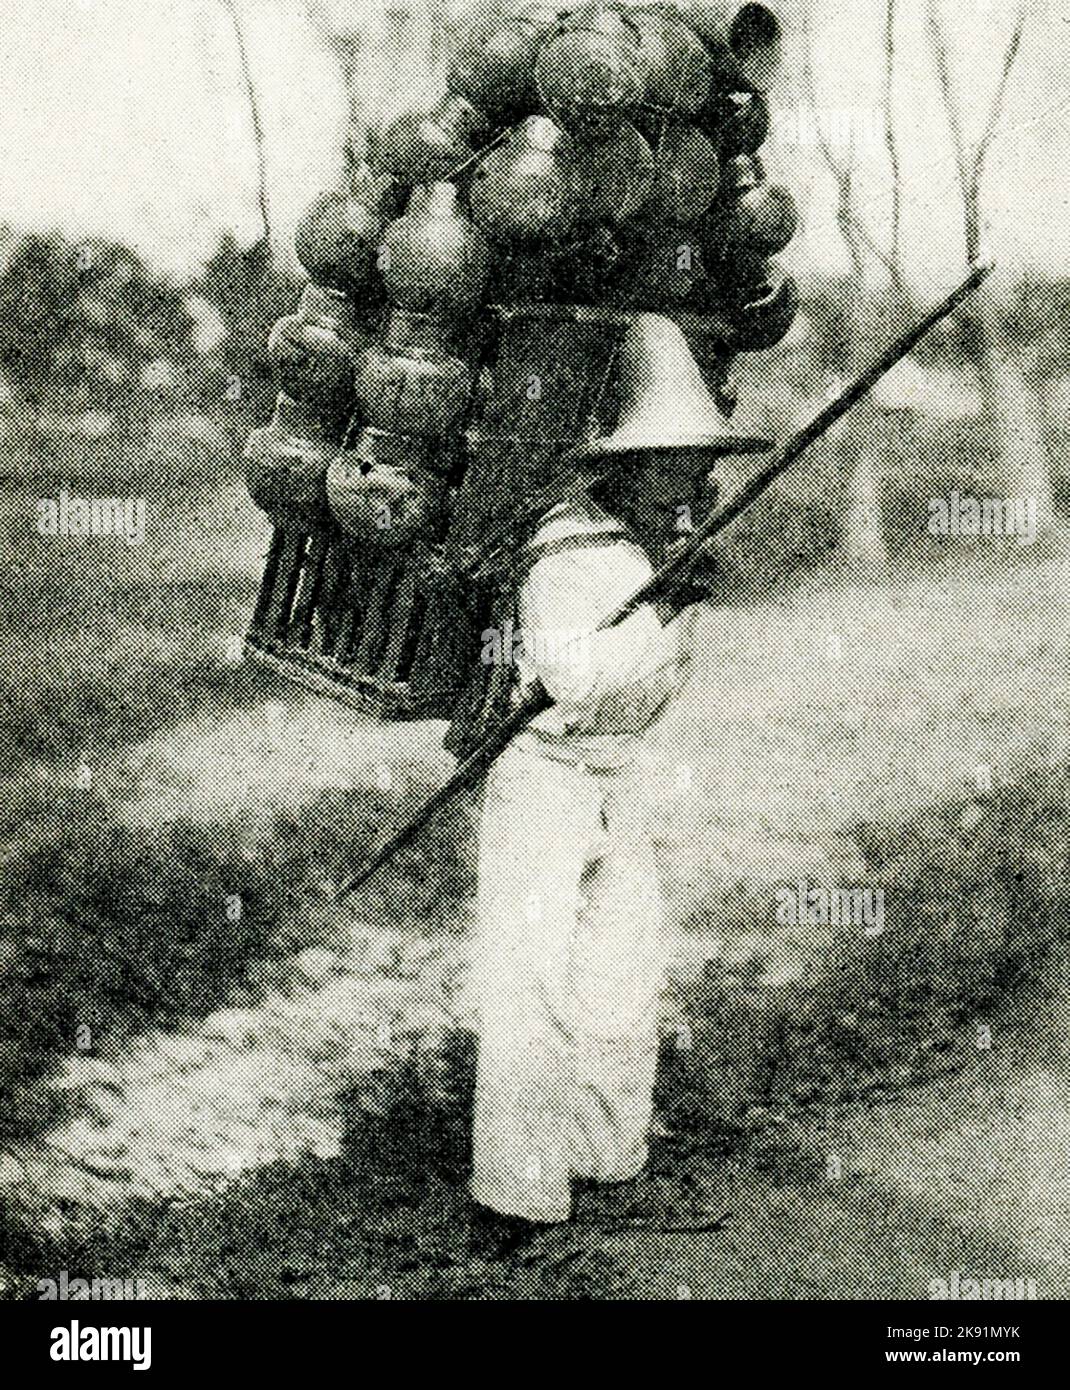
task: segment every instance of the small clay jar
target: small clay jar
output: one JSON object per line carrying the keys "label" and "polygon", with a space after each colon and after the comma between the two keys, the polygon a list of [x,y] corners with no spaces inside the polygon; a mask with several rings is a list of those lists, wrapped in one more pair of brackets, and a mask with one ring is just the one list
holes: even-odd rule
{"label": "small clay jar", "polygon": [[781,60],[783,44],[783,26],[776,12],[768,6],[748,0],[678,0],[679,17],[694,29],[710,51],[715,67],[715,78],[721,85],[736,90],[768,91],[776,76]]}
{"label": "small clay jar", "polygon": [[359,327],[352,306],[343,294],[308,285],[304,291],[298,312],[278,320],[268,336],[268,353],[281,391],[319,414],[327,425],[352,408],[355,360],[358,352],[370,339]]}
{"label": "small clay jar", "polygon": [[533,242],[549,236],[560,236],[577,217],[580,203],[580,184],[576,166],[577,154],[574,142],[561,126],[546,116],[530,116],[517,126],[502,145],[488,153],[475,168],[468,192],[473,219],[489,238],[500,241]]}
{"label": "small clay jar", "polygon": [[794,198],[786,188],[766,182],[762,164],[758,155],[740,155],[730,159],[725,163],[721,198],[708,221],[709,243],[718,258],[727,261],[768,256],[785,249],[798,228],[798,213]]}
{"label": "small clay jar", "polygon": [[397,306],[422,313],[439,313],[449,316],[460,316],[481,302],[489,270],[490,254],[482,231],[459,211],[457,187],[449,182],[438,182],[414,188],[404,215],[391,223],[383,236],[382,272],[389,300]]}
{"label": "small clay jar", "polygon": [[252,500],[282,529],[308,531],[328,526],[331,520],[325,484],[327,470],[335,448],[325,437],[314,412],[281,392],[271,422],[250,432],[243,455],[246,483]]}
{"label": "small clay jar", "polygon": [[445,498],[446,480],[432,470],[433,445],[394,433],[367,427],[359,434],[353,448],[335,456],[326,472],[326,493],[333,516],[342,529],[370,547],[391,550],[433,537]]}
{"label": "small clay jar", "polygon": [[750,92],[720,92],[700,113],[699,122],[718,146],[722,159],[727,160],[737,155],[756,154],[767,138],[770,128],[770,115],[767,101],[761,94]]}
{"label": "small clay jar", "polygon": [[759,351],[773,347],[787,335],[799,310],[800,296],[796,279],[774,262],[740,263],[721,275],[721,283],[725,314],[736,330],[738,349],[745,351]]}
{"label": "small clay jar", "polygon": [[489,121],[485,114],[463,96],[449,93],[431,112],[417,111],[405,112],[390,123],[382,133],[371,140],[371,159],[373,165],[405,183],[422,184],[448,179],[472,154],[478,143],[488,135]]}

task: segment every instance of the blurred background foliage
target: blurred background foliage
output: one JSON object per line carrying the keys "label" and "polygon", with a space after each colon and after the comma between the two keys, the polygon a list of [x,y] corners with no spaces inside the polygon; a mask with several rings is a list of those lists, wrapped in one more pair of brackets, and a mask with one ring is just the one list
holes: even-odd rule
{"label": "blurred background foliage", "polygon": [[[137,403],[154,410],[217,410],[233,403],[235,377],[264,413],[273,395],[265,341],[273,322],[295,306],[302,281],[260,241],[242,248],[233,232],[226,232],[201,273],[184,283],[152,271],[135,252],[119,243],[97,240],[75,243],[60,233],[20,235],[0,228],[0,244],[9,246],[0,277],[0,399],[8,413],[123,410]],[[849,276],[812,272],[805,280],[803,319],[787,342],[761,355],[762,371],[807,395],[849,368],[851,335]],[[1037,385],[1056,384],[1070,373],[1070,276],[1043,277],[1024,273],[1002,315],[1001,329],[1028,364]],[[962,324],[954,320],[922,342],[913,356],[927,367],[963,368],[967,357]],[[885,305],[876,294],[870,301],[874,319],[894,330],[894,303],[890,292]]]}
{"label": "blurred background foliage", "polygon": [[243,399],[252,414],[263,414],[273,396],[265,343],[272,322],[292,308],[300,287],[295,275],[280,268],[263,240],[243,249],[232,232],[225,233],[202,273],[184,284],[150,269],[129,246],[97,239],[75,243],[59,232],[18,235],[0,233],[10,246],[0,278],[0,393],[9,414],[30,424],[45,412],[112,412],[125,417],[145,411],[216,411]]}
{"label": "blurred background foliage", "polygon": [[[246,430],[269,416],[274,393],[265,346],[272,322],[295,308],[302,282],[290,246],[297,208],[325,187],[352,182],[376,122],[434,93],[475,5],[402,0],[357,7],[337,0],[180,0],[153,0],[152,15],[130,20],[186,45],[174,54],[175,82],[188,84],[188,132],[144,116],[147,142],[175,168],[176,188],[157,187],[145,206],[145,227],[121,240],[132,209],[115,201],[114,238],[77,236],[73,212],[60,230],[31,229],[0,202],[0,429],[17,464],[21,432],[39,459],[45,437],[138,439],[148,419],[182,421],[173,434],[224,442],[217,464],[233,474]],[[911,297],[922,303],[965,263],[960,222],[969,198],[957,185],[948,131],[952,101],[936,80],[938,44],[925,16],[943,12],[936,0],[895,0],[852,16],[820,0],[781,0],[789,29],[788,61],[773,99],[784,116],[796,111],[866,113],[877,134],[848,148],[777,135],[768,145],[770,173],[797,192],[804,220],[789,260],[803,287],[803,312],[785,343],[741,362],[739,425],[784,437],[898,328]],[[1058,114],[1042,120],[1031,92],[1050,64],[1051,6],[1030,6],[1021,45],[1008,48],[1003,16],[987,38],[980,5],[970,27],[945,19],[952,49],[973,33],[971,78],[955,87],[962,130],[995,88],[983,54],[1008,55],[1009,72],[987,179],[983,215],[993,215],[1004,270],[985,327],[1012,379],[986,383],[976,316],[954,319],[924,341],[875,414],[864,409],[819,449],[799,486],[811,498],[768,511],[791,556],[822,554],[838,542],[849,556],[878,564],[894,546],[897,497],[924,475],[927,495],[944,482],[1012,495],[1034,493],[1060,507],[1070,490],[1065,463],[1070,416],[1070,279],[1056,250],[1042,252],[1016,191],[1035,163],[1033,147],[1058,138]],[[181,258],[165,249],[197,208],[216,239]],[[220,171],[233,165],[240,177],[215,180],[195,144],[215,130]],[[848,26],[866,61],[842,64],[836,26]],[[889,168],[878,126],[883,102],[892,117],[883,135],[898,142],[898,163]],[[312,92],[321,103],[318,135],[301,138]],[[917,218],[940,210],[953,235],[935,237]],[[865,521],[877,505],[885,538]],[[87,181],[103,180],[104,153]],[[924,106],[924,138],[913,128]]]}

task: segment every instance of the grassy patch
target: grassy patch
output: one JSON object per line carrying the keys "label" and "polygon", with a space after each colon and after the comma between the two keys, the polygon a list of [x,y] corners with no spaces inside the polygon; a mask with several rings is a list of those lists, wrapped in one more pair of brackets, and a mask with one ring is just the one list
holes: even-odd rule
{"label": "grassy patch", "polygon": [[[245,630],[259,578],[258,515],[236,481],[236,460],[223,445],[148,426],[142,432],[95,438],[74,434],[59,440],[32,433],[0,436],[0,541],[6,553],[0,585],[0,738],[14,759],[67,762],[86,753],[131,742],[207,706],[227,707],[265,697],[278,684],[261,671],[234,666],[224,640]],[[37,531],[38,499],[55,498],[61,488],[76,496],[142,498],[147,506],[144,542],[132,546],[120,537],[77,538],[43,537]]]}
{"label": "grassy patch", "polygon": [[73,764],[84,753],[90,756],[141,739],[211,705],[222,710],[252,705],[279,691],[278,679],[261,668],[229,664],[205,650],[204,640],[185,640],[177,631],[156,644],[158,652],[147,650],[143,634],[126,627],[105,646],[71,641],[63,651],[54,643],[51,652],[38,651],[30,669],[25,662],[8,666],[0,676],[0,740],[16,763],[24,760]]}
{"label": "grassy patch", "polygon": [[[268,985],[287,985],[286,959],[310,944],[340,945],[338,934],[347,920],[323,894],[326,875],[369,844],[390,811],[386,798],[378,793],[323,793],[296,817],[279,815],[264,838],[252,844],[238,825],[179,821],[148,830],[115,825],[100,802],[87,793],[71,793],[60,819],[40,823],[27,844],[8,853],[0,908],[0,1138],[1,1144],[59,1118],[43,1080],[60,1058],[78,1048],[115,1058],[130,1034],[150,1027],[175,1028],[238,997],[249,1003]],[[453,904],[471,891],[469,860],[460,821],[446,815],[430,833],[430,844],[401,857],[378,886],[382,915],[398,927],[441,928]]]}
{"label": "grassy patch", "polygon": [[[718,1164],[732,1153],[775,1182],[809,1182],[815,1160],[777,1127],[779,1119],[916,1084],[964,1065],[982,1022],[1060,948],[1070,872],[1066,818],[1070,776],[1056,772],[1030,777],[990,797],[979,816],[971,803],[947,802],[902,825],[858,826],[873,878],[887,892],[887,930],[873,940],[845,931],[832,935],[812,975],[786,993],[762,988],[757,965],[735,980],[709,977],[686,994],[693,1046],[667,1052],[659,1083],[660,1103],[677,1137],[656,1146],[653,1172],[635,1210],[649,1219],[687,1221],[690,1204],[720,1184]],[[391,1074],[380,1111],[369,1115],[354,1093],[352,1122],[342,1158],[268,1167],[248,1174],[218,1196],[187,1204],[130,1204],[119,1223],[79,1224],[65,1240],[30,1231],[11,1216],[1,1222],[0,1260],[16,1272],[65,1268],[88,1278],[102,1270],[145,1273],[179,1296],[229,1298],[376,1297],[377,1288],[415,1299],[614,1297],[629,1273],[596,1237],[572,1232],[558,1257],[516,1268],[472,1266],[463,1249],[473,1051],[470,1037],[458,1033],[435,1059],[415,1053]],[[272,885],[241,944],[194,940],[192,955],[170,954],[167,993],[160,972],[141,983],[143,1005],[157,1020],[170,1009],[208,1006],[204,980],[241,972],[232,952],[262,952],[268,923],[292,949],[310,875],[379,819],[383,807],[331,796],[297,822],[280,824],[270,871],[255,870],[257,885]],[[471,887],[466,853],[457,854],[457,825],[441,824],[434,848],[447,864],[433,881],[393,880],[382,892],[422,921]],[[198,904],[182,920],[219,920],[203,894],[205,882],[221,891],[226,874],[193,856],[174,885]],[[161,890],[147,866],[122,899],[140,919],[147,901],[160,904]],[[39,867],[38,880],[67,900],[76,887],[53,862]],[[581,1220],[598,1219],[600,1197],[581,1210]],[[330,844],[320,838],[327,824],[335,827]]]}
{"label": "grassy patch", "polygon": [[673,1055],[665,1079],[665,1101],[677,1124],[694,1130],[714,1119],[745,1128],[793,1105],[842,1103],[867,1094],[925,1080],[960,1065],[971,1049],[984,1045],[983,1025],[999,1001],[1036,971],[1065,937],[1065,913],[1070,891],[1070,774],[1063,770],[1031,776],[990,796],[984,806],[961,799],[947,802],[900,826],[859,826],[857,832],[872,874],[866,884],[885,893],[886,929],[872,940],[859,928],[829,928],[807,978],[787,989],[762,990],[759,967],[739,978],[710,977],[685,989],[683,1002],[691,1024],[693,1046]]}

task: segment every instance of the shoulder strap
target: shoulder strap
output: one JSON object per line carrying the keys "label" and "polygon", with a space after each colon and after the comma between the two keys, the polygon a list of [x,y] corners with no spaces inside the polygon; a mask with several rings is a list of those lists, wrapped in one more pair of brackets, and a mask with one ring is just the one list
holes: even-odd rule
{"label": "shoulder strap", "polygon": [[614,527],[595,532],[583,533],[567,536],[541,543],[529,543],[522,552],[523,568],[529,569],[540,560],[553,555],[573,550],[596,548],[624,540],[634,542],[634,538],[624,527]]}

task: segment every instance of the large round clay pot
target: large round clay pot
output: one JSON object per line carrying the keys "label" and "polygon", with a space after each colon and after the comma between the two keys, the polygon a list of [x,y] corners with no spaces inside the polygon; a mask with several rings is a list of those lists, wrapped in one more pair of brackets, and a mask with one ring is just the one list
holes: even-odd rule
{"label": "large round clay pot", "polygon": [[374,294],[378,276],[376,257],[382,226],[381,220],[365,203],[343,193],[329,192],[318,198],[299,221],[295,235],[295,248],[298,259],[312,280],[319,285],[347,292],[360,301],[369,294]]}
{"label": "large round clay pot", "polygon": [[639,34],[622,15],[599,5],[590,5],[566,17],[556,31],[543,38],[536,57],[535,76],[540,95],[547,108],[565,122],[622,119],[642,101],[646,87],[646,65],[640,50]]}
{"label": "large round clay pot", "polygon": [[639,54],[645,66],[647,79],[646,98],[648,102],[679,116],[691,116],[698,112],[709,98],[713,74],[713,64],[707,49],[693,29],[661,5],[627,6],[624,17],[639,35]]}
{"label": "large round clay pot", "polygon": [[487,33],[469,38],[462,46],[449,71],[447,82],[450,91],[464,96],[489,114],[496,124],[509,124],[535,111],[540,103],[535,80],[535,57],[542,36],[556,18],[556,7],[552,5],[530,6],[527,11],[510,18]]}
{"label": "large round clay pot", "polygon": [[715,146],[703,132],[694,126],[673,122],[663,130],[654,151],[655,173],[653,201],[665,217],[681,223],[694,222],[708,210],[717,195],[720,184],[720,163]]}
{"label": "large round clay pot", "polygon": [[623,222],[635,215],[651,199],[655,184],[655,158],[650,146],[632,123],[625,121],[607,131],[592,130],[590,137],[577,145],[574,164],[584,220],[594,221]]}
{"label": "large round clay pot", "polygon": [[331,525],[325,484],[327,469],[335,449],[322,434],[314,416],[285,394],[280,394],[272,422],[250,432],[243,455],[246,482],[251,498],[279,528],[290,530],[309,531]]}

